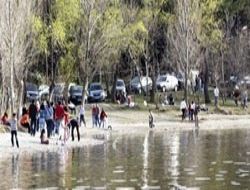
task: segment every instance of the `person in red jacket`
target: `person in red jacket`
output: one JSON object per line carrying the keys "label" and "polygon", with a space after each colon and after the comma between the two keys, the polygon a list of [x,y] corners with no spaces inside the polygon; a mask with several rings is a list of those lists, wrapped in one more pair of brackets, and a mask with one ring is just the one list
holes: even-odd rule
{"label": "person in red jacket", "polygon": [[99,127],[101,127],[101,124],[104,129],[104,125],[106,125],[107,114],[106,113],[102,107],[102,110],[100,116],[100,123]]}
{"label": "person in red jacket", "polygon": [[60,101],[59,101],[57,105],[56,104],[55,113],[55,125],[56,123],[55,128],[55,133],[59,135],[60,126],[61,126],[64,119],[64,109]]}
{"label": "person in red jacket", "polygon": [[10,124],[8,120],[8,115],[6,111],[3,116],[1,118],[1,122],[4,126],[5,125],[9,126]]}

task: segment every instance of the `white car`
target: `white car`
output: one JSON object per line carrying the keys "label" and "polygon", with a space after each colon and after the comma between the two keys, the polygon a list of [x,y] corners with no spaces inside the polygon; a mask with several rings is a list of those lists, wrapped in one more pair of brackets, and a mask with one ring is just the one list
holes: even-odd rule
{"label": "white car", "polygon": [[124,93],[125,97],[126,95],[126,87],[124,81],[122,79],[118,79],[116,83],[116,90],[117,92],[121,92]]}
{"label": "white car", "polygon": [[132,91],[140,93],[142,92],[142,89],[145,93],[147,90],[151,90],[152,88],[152,79],[150,77],[146,78],[148,77],[143,77],[139,78],[138,76],[134,78],[133,78],[130,83],[131,89]]}
{"label": "white car", "polygon": [[157,89],[163,91],[163,92],[172,90],[177,91],[178,89],[178,80],[175,76],[171,75],[162,75],[157,78],[156,86],[157,84]]}
{"label": "white car", "polygon": [[40,98],[44,98],[49,96],[49,88],[51,88],[47,85],[40,85],[38,89],[39,95]]}

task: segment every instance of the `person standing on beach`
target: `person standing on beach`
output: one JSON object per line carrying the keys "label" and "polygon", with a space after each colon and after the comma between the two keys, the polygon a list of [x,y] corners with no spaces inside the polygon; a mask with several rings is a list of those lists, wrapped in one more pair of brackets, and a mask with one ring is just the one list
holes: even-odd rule
{"label": "person standing on beach", "polygon": [[96,103],[96,107],[95,118],[95,123],[96,121],[95,125],[98,126],[100,125],[100,116],[99,118],[100,113],[100,109],[98,105]]}
{"label": "person standing on beach", "polygon": [[60,100],[56,106],[55,111],[55,122],[56,124],[55,129],[55,133],[59,135],[60,134],[59,131],[60,133],[60,128],[63,123],[64,115],[64,110],[63,105],[62,107]]}
{"label": "person standing on beach", "polygon": [[185,100],[183,97],[183,101],[182,99],[180,106],[180,110],[182,111],[182,120],[184,120],[186,116],[187,105]]}
{"label": "person standing on beach", "polygon": [[52,134],[52,132],[54,128],[53,115],[54,117],[53,103],[49,104],[51,103],[47,102],[47,105],[45,109],[46,111],[46,120],[47,132],[47,136],[49,139]]}
{"label": "person standing on beach", "polygon": [[80,121],[80,127],[82,123],[83,123],[86,128],[85,115],[85,110],[84,105],[81,105],[79,113]]}
{"label": "person standing on beach", "polygon": [[47,112],[46,112],[44,104],[42,103],[40,108],[39,115],[39,124],[40,130],[45,129],[45,128],[46,120],[45,122]]}
{"label": "person standing on beach", "polygon": [[72,129],[71,130],[72,141],[74,141],[74,133],[75,127],[77,132],[78,141],[80,141],[80,137],[79,126],[80,122],[78,122],[78,119],[71,119],[69,123],[68,122],[68,127]]}
{"label": "person standing on beach", "polygon": [[96,108],[93,104],[92,109],[92,127],[95,127],[96,121],[96,117],[95,119],[96,115]]}
{"label": "person standing on beach", "polygon": [[102,110],[100,114],[100,120],[99,127],[101,127],[101,124],[103,129],[106,124],[107,115],[103,108],[102,109]]}
{"label": "person standing on beach", "polygon": [[13,113],[11,120],[9,121],[10,125],[11,135],[11,139],[12,147],[14,147],[14,137],[15,135],[16,145],[18,149],[19,147],[19,145],[17,135],[17,124],[16,113]]}
{"label": "person standing on beach", "polygon": [[192,101],[190,108],[190,113],[191,121],[193,121],[194,117],[193,118],[195,109],[196,106],[194,102]]}
{"label": "person standing on beach", "polygon": [[32,102],[29,107],[29,115],[30,121],[31,135],[35,136],[37,124],[37,116],[38,112],[37,108],[35,104],[35,102],[33,99]]}
{"label": "person standing on beach", "polygon": [[217,86],[215,86],[214,91],[214,103],[216,108],[218,108],[219,92],[219,90]]}

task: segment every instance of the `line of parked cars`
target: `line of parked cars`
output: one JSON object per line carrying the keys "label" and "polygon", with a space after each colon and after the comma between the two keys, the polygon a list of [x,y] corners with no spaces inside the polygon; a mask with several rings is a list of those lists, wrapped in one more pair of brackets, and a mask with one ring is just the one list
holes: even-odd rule
{"label": "line of parked cars", "polygon": [[[27,83],[26,86],[26,97],[28,101],[37,100],[41,100],[48,99],[49,97],[50,91],[50,87],[47,85],[42,85],[38,87],[36,84],[31,83]],[[107,98],[107,94],[103,87],[101,83],[91,83],[84,101],[87,102],[99,102],[103,101]],[[75,84],[76,83],[70,83],[68,87],[68,97],[69,101],[77,105],[81,103],[83,98],[83,93],[84,89],[83,86]],[[63,83],[56,83],[51,92],[51,97],[54,102],[60,101],[64,99],[64,94],[65,84]],[[116,85],[116,91],[121,92],[125,95],[126,95],[126,89],[124,81],[122,79],[118,79]]]}
{"label": "line of parked cars", "polygon": [[[43,84],[38,87],[37,85],[30,83],[26,83],[26,97],[28,101],[37,100],[41,100],[48,99],[50,94],[51,89],[51,97],[53,101],[63,100],[64,96],[65,83],[56,83],[52,90],[48,85]],[[118,79],[116,83],[116,92],[121,94],[125,96],[127,95],[127,88],[130,88],[131,91],[140,94],[144,92],[152,90],[152,78],[143,76],[141,77],[136,76],[130,81],[129,86],[126,87],[124,80]],[[162,75],[157,78],[156,85],[158,90],[163,91],[168,91],[172,90],[176,91],[181,88],[179,84],[183,82],[173,75]],[[99,102],[103,101],[107,98],[107,94],[101,83],[94,82],[90,84],[88,90],[87,95],[84,101],[87,102]],[[70,83],[68,87],[68,97],[71,102],[75,104],[79,104],[82,102],[83,96],[84,87],[80,85],[74,83]]]}

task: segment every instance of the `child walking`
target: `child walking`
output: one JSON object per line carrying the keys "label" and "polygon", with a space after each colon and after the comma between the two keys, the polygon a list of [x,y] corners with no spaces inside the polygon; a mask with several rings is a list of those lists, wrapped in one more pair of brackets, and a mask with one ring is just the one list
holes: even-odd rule
{"label": "child walking", "polygon": [[14,146],[14,137],[15,135],[16,145],[19,149],[19,145],[17,135],[17,124],[16,113],[13,113],[12,117],[9,123],[10,123],[11,135],[11,141],[13,148]]}

